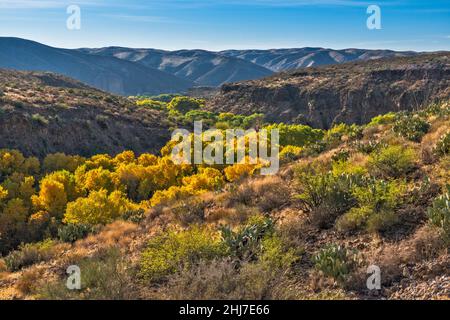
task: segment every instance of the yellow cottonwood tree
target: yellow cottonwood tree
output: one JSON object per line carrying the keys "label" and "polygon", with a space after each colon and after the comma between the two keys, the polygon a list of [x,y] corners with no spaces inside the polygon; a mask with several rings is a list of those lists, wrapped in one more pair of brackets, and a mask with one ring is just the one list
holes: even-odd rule
{"label": "yellow cottonwood tree", "polygon": [[118,218],[127,211],[138,209],[137,205],[128,201],[123,193],[119,191],[115,191],[108,195],[108,191],[103,189],[101,190],[91,192],[87,198],[80,198],[68,204],[63,222],[70,224],[89,224],[93,225],[102,224],[106,224],[111,222]]}

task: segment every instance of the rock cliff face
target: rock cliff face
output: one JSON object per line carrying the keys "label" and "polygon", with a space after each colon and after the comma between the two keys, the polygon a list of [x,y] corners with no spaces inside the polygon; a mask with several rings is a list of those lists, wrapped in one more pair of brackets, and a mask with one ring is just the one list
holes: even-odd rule
{"label": "rock cliff face", "polygon": [[418,109],[429,102],[450,97],[450,53],[438,53],[391,59],[352,63],[315,68],[302,69],[292,72],[278,74],[264,79],[224,85],[216,96],[210,100],[208,108],[215,111],[248,114],[256,112],[265,113],[267,121],[281,121],[291,123],[302,123],[325,129],[337,123],[365,123],[375,116],[392,111],[409,110]]}
{"label": "rock cliff face", "polygon": [[170,132],[159,111],[136,106],[127,99],[109,94],[92,88],[71,79],[48,73],[35,73],[0,70],[0,148],[18,149],[26,155],[42,157],[49,153],[61,152],[89,156],[100,153],[116,154],[124,150],[132,150],[137,153],[150,152],[157,152],[170,137]]}

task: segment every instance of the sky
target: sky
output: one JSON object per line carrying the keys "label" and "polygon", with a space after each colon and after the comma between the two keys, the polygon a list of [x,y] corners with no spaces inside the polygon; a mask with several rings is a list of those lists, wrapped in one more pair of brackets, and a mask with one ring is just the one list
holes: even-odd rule
{"label": "sky", "polygon": [[[37,41],[51,46],[67,48],[118,46],[141,48],[156,48],[169,50],[186,49],[203,49],[216,51],[228,49],[260,49],[309,47],[386,49],[424,51],[450,50],[450,0],[430,0],[426,1],[406,0],[367,1],[335,0],[155,0],[140,1],[132,0],[0,0],[0,36],[18,37]],[[69,5],[78,5],[80,9],[80,29],[69,30],[66,23],[70,15],[66,12]],[[381,29],[368,29],[366,20],[372,15],[367,13],[369,5],[377,5],[380,9]]]}

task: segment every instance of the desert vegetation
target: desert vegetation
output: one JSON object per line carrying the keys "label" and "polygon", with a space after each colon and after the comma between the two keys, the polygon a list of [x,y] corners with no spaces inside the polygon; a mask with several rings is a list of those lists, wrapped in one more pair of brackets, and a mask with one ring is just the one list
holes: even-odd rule
{"label": "desert vegetation", "polygon": [[[132,97],[137,108],[150,108],[166,114],[172,125],[184,125],[200,119],[216,130],[239,127],[278,128],[281,134],[280,145],[282,167],[277,175],[262,177],[258,173],[263,163],[251,165],[175,165],[170,158],[172,143],[167,143],[159,154],[123,152],[114,155],[102,154],[87,156],[52,153],[42,158],[28,157],[16,150],[0,149],[0,296],[6,298],[71,299],[349,299],[381,297],[392,298],[449,298],[448,251],[450,243],[449,156],[450,105],[446,100],[416,112],[379,115],[366,125],[337,124],[328,130],[315,129],[308,126],[265,122],[263,114],[246,116],[205,111],[203,100],[180,96]],[[73,291],[65,287],[67,266],[76,264],[82,271],[82,289]],[[378,265],[383,273],[381,290],[369,291],[366,286],[367,266]],[[416,291],[417,286],[426,286],[427,290]]]}

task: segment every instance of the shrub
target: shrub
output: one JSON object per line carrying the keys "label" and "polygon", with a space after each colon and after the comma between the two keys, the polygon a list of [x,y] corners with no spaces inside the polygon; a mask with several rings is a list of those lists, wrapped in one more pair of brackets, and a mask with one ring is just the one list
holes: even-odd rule
{"label": "shrub", "polygon": [[358,142],[354,143],[354,146],[356,150],[362,153],[367,154],[371,154],[371,153],[386,147],[388,146],[380,142],[369,140],[371,141]]}
{"label": "shrub", "polygon": [[122,258],[120,250],[116,248],[112,248],[107,250],[102,251],[93,257],[86,258],[77,263],[82,271],[81,280],[81,290],[69,290],[66,286],[66,279],[62,279],[42,286],[38,293],[39,299],[58,300],[67,300],[71,299],[78,300],[114,300],[137,299],[137,287],[133,281],[132,276],[132,269],[128,262]]}
{"label": "shrub", "polygon": [[361,177],[355,175],[341,174],[336,176],[331,173],[320,174],[308,172],[302,172],[296,176],[301,192],[297,197],[300,201],[303,211],[311,213],[312,222],[319,227],[327,227],[341,214],[348,210],[356,204],[355,198],[352,192],[353,188],[362,183]]}
{"label": "shrub", "polygon": [[428,132],[430,128],[430,124],[416,116],[406,115],[400,115],[398,119],[394,122],[393,131],[410,140],[416,142],[420,142],[423,136]]}
{"label": "shrub", "polygon": [[354,253],[350,252],[345,248],[339,245],[331,244],[322,249],[313,257],[313,261],[316,269],[322,272],[326,276],[332,277],[339,282],[343,282],[351,271],[354,266],[356,261]]}
{"label": "shrub", "polygon": [[344,137],[346,140],[350,140],[359,139],[362,137],[362,127],[355,125],[356,124],[349,125],[342,123],[332,127],[332,128],[325,133],[324,140],[327,146],[332,147],[339,145],[343,140]]}
{"label": "shrub", "polygon": [[34,121],[42,125],[46,125],[49,124],[49,120],[47,119],[43,116],[39,114],[33,114],[31,118]]}
{"label": "shrub", "polygon": [[34,292],[38,289],[39,281],[42,277],[43,270],[40,270],[36,268],[31,268],[28,270],[24,271],[16,283],[16,287],[18,291],[25,295],[28,295]]}
{"label": "shrub", "polygon": [[18,250],[12,252],[4,258],[5,263],[9,271],[14,272],[26,267],[42,261],[45,261],[51,259],[55,253],[55,242],[51,240],[44,240],[46,241],[30,244],[24,244],[20,246]]}
{"label": "shrub", "polygon": [[138,100],[136,103],[137,106],[142,106],[157,110],[164,110],[166,107],[166,103],[159,101],[148,99],[144,99],[142,100]]}
{"label": "shrub", "polygon": [[196,121],[203,121],[203,124],[211,126],[215,124],[217,120],[217,115],[214,113],[208,111],[198,110],[192,110],[188,112],[187,112],[184,117],[184,122],[188,125],[192,125]]}
{"label": "shrub", "polygon": [[314,129],[308,126],[304,125],[289,125],[282,123],[278,124],[274,124],[264,127],[270,133],[272,129],[279,130],[279,142],[280,146],[286,146],[290,145],[293,146],[302,147],[311,144],[320,140],[323,136],[323,131],[318,129]]}
{"label": "shrub", "polygon": [[372,153],[369,159],[369,167],[372,174],[386,178],[398,178],[404,176],[413,170],[415,165],[416,157],[415,151],[411,148],[395,145],[393,145]]}
{"label": "shrub", "polygon": [[275,234],[264,237],[261,243],[261,247],[262,251],[259,258],[259,261],[270,270],[274,270],[279,269],[286,270],[297,260],[296,251],[292,248],[286,248],[285,244],[283,243],[282,238]]}
{"label": "shrub", "polygon": [[210,260],[222,256],[224,252],[224,247],[221,242],[216,233],[204,227],[195,226],[188,230],[178,232],[174,231],[170,231],[165,235],[158,236],[149,241],[147,248],[143,251],[140,264],[141,270],[141,276],[148,281],[158,281],[175,272],[182,269],[191,267],[202,260]]}
{"label": "shrub", "polygon": [[64,226],[63,226],[58,229],[58,237],[61,241],[65,242],[69,242],[72,243],[80,239],[81,239],[85,238],[88,234],[92,232],[93,230],[92,226],[88,225],[80,224],[69,224]]}
{"label": "shrub", "polygon": [[377,116],[373,118],[372,119],[368,126],[372,126],[381,125],[390,124],[394,122],[396,118],[396,114],[392,112],[386,114]]}
{"label": "shrub", "polygon": [[260,252],[261,241],[266,235],[270,235],[274,232],[273,225],[273,221],[269,218],[259,215],[257,215],[250,218],[246,225],[235,231],[228,227],[221,227],[222,240],[225,245],[228,254],[240,260],[245,260],[249,261],[255,259]]}
{"label": "shrub", "polygon": [[221,260],[202,263],[190,270],[185,270],[171,277],[163,292],[169,299],[184,300],[262,300],[294,299],[298,297],[297,292],[293,287],[286,274],[285,270],[270,270],[260,263],[245,263],[238,269],[234,263],[228,259]]}
{"label": "shrub", "polygon": [[439,140],[436,146],[435,153],[441,156],[445,156],[450,154],[450,132],[448,132],[442,136]]}
{"label": "shrub", "polygon": [[201,99],[192,98],[188,97],[176,97],[171,100],[171,101],[167,106],[167,107],[170,111],[179,113],[184,114],[192,110],[201,109],[204,107],[205,101]]}
{"label": "shrub", "polygon": [[238,164],[230,165],[232,166],[227,166],[224,170],[225,175],[228,181],[233,182],[235,182],[246,177],[252,176],[254,173],[259,167],[259,165],[255,164],[248,163],[242,164],[236,163]]}
{"label": "shrub", "polygon": [[431,224],[440,228],[443,230],[445,239],[450,240],[450,185],[447,185],[448,191],[444,194],[438,197],[433,201],[432,206],[428,208],[428,217]]}
{"label": "shrub", "polygon": [[146,216],[145,211],[144,209],[140,208],[138,209],[134,209],[125,211],[122,215],[123,219],[127,221],[129,221],[133,223],[137,223],[137,224],[144,220]]}
{"label": "shrub", "polygon": [[54,154],[50,154],[45,157],[43,163],[43,168],[46,173],[54,172],[55,171],[66,170],[73,173],[85,160],[83,157],[77,156],[73,156],[67,155],[63,153],[56,153]]}
{"label": "shrub", "polygon": [[332,156],[332,161],[335,162],[343,162],[348,161],[348,160],[350,157],[350,152],[347,150],[340,150]]}
{"label": "shrub", "polygon": [[205,218],[205,209],[208,204],[200,199],[193,198],[189,198],[191,199],[182,200],[176,203],[171,209],[177,221],[181,223],[182,225],[187,226],[194,223],[201,223]]}
{"label": "shrub", "polygon": [[284,147],[279,154],[280,161],[285,162],[291,162],[299,158],[301,155],[303,149],[300,147],[289,145],[288,145]]}
{"label": "shrub", "polygon": [[[178,94],[159,94],[161,95],[152,96],[148,97],[148,98],[152,100],[157,101],[168,103],[173,99],[173,98],[181,96]],[[145,98],[147,98],[146,97],[142,97]]]}
{"label": "shrub", "polygon": [[351,209],[337,221],[337,228],[341,231],[348,231],[363,228],[370,232],[383,230],[392,225],[398,220],[395,214],[395,209],[401,201],[401,198],[405,191],[405,184],[394,181],[372,180],[367,183],[367,186],[355,187],[352,193],[360,206]]}
{"label": "shrub", "polygon": [[156,191],[150,200],[150,204],[152,207],[167,204],[176,201],[183,200],[187,199],[193,195],[192,190],[184,186],[173,186],[166,190],[160,190]]}
{"label": "shrub", "polygon": [[332,172],[334,176],[345,175],[351,175],[357,177],[361,177],[366,175],[367,174],[367,170],[365,166],[360,164],[354,163],[353,160],[357,160],[353,158],[346,161],[341,160],[339,161],[334,161],[332,164]]}

